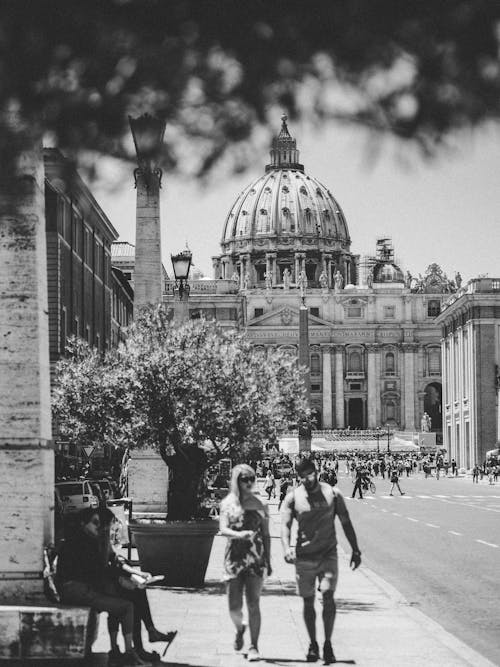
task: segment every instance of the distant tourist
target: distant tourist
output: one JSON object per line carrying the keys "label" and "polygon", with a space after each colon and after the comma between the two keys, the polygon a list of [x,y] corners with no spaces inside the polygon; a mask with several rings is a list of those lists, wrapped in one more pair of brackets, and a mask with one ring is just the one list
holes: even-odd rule
{"label": "distant tourist", "polygon": [[406,494],[401,490],[399,483],[399,475],[398,471],[396,467],[395,467],[391,470],[390,475],[390,480],[392,485],[391,488],[390,494],[392,497],[395,486],[399,491],[401,496]]}
{"label": "distant tourist", "polygon": [[[314,605],[317,579],[322,597],[322,614],[324,630],[323,661],[328,665],[336,661],[331,642],[336,612],[334,596],[338,576],[337,545],[335,526],[335,516],[339,517],[346,537],[352,549],[350,564],[354,570],[361,564],[361,555],[354,530],[342,495],[338,489],[324,482],[320,482],[314,462],[306,459],[297,465],[296,469],[300,484],[287,495],[281,511],[282,527],[281,539],[286,562],[295,564],[298,593],[303,599],[303,615],[310,641],[308,652],[306,658],[307,662],[316,662],[319,658],[319,648],[316,635],[316,613]],[[298,522],[297,543],[295,548],[291,546],[291,529],[294,518]]]}
{"label": "distant tourist", "polygon": [[264,489],[267,495],[268,500],[272,499],[271,498],[271,494],[275,499],[276,495],[276,490],[275,492],[276,484],[275,479],[273,475],[271,470],[268,470],[264,482]]}
{"label": "distant tourist", "polygon": [[233,467],[229,494],[223,500],[220,507],[220,533],[228,538],[224,559],[224,578],[227,583],[227,593],[230,617],[236,628],[236,634],[234,642],[234,649],[239,652],[243,647],[246,627],[243,621],[243,592],[247,603],[250,645],[247,655],[249,661],[259,661],[258,643],[261,623],[260,604],[260,597],[265,573],[271,575],[270,553],[269,518],[268,509],[254,493],[255,474],[252,468],[244,463]]}

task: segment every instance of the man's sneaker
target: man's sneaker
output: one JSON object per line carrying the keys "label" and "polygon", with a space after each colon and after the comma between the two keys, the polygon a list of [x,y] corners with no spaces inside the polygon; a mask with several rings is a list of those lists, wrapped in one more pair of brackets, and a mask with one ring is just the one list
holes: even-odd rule
{"label": "man's sneaker", "polygon": [[306,656],[306,661],[309,662],[316,662],[319,658],[319,648],[317,642],[311,642],[309,646],[308,652]]}
{"label": "man's sneaker", "polygon": [[247,658],[248,661],[260,661],[260,655],[258,651],[255,647],[251,646],[248,651]]}
{"label": "man's sneaker", "polygon": [[330,641],[325,641],[323,647],[323,660],[325,665],[329,665],[335,663],[336,659],[333,651],[332,646]]}

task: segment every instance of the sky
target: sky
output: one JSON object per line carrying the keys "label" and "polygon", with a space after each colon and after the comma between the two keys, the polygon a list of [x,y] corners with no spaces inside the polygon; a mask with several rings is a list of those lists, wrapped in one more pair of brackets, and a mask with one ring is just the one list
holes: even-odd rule
{"label": "sky", "polygon": [[[371,144],[368,131],[362,128],[331,123],[320,129],[289,123],[289,130],[296,140],[306,174],[314,176],[330,190],[343,209],[351,236],[351,251],[356,254],[373,254],[377,237],[392,237],[397,262],[404,271],[409,270],[413,275],[424,274],[430,264],[436,262],[451,279],[459,270],[464,281],[482,275],[500,277],[499,249],[500,245],[500,128],[490,125],[472,134],[464,133],[454,139],[451,147],[444,150],[432,161],[425,160],[409,147],[390,137],[381,141],[375,158],[369,148]],[[193,253],[193,262],[206,276],[212,277],[212,256],[220,253],[220,240],[225,219],[234,201],[243,188],[262,174],[270,154],[264,150],[258,167],[253,165],[246,173],[232,176],[213,177],[209,186],[203,188],[196,181],[165,174],[161,196],[162,249],[164,265],[171,275],[170,255],[189,246]],[[105,182],[92,186],[95,197],[119,233],[121,240],[135,243],[135,193],[131,166],[119,171],[118,186],[110,190]],[[276,120],[276,134],[280,127],[279,116]]]}

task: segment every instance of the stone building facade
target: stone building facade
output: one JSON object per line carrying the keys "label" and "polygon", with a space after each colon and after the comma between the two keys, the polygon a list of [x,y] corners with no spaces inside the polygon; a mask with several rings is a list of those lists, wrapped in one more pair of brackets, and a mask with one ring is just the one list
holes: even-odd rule
{"label": "stone building facade", "polygon": [[[399,430],[418,431],[424,411],[431,416],[431,430],[441,436],[441,403],[442,387],[440,343],[441,331],[435,320],[448,296],[456,290],[456,283],[448,279],[437,264],[430,265],[423,276],[404,275],[396,263],[390,239],[378,239],[373,256],[361,257],[351,252],[351,240],[345,216],[329,189],[307,173],[300,161],[295,139],[291,137],[284,116],[281,130],[271,149],[271,160],[264,173],[237,196],[222,227],[221,254],[213,257],[214,281],[210,287],[207,282],[203,299],[197,286],[200,281],[191,281],[190,312],[203,312],[218,321],[218,304],[222,297],[215,288],[220,285],[233,285],[234,312],[242,315],[225,321],[226,326],[243,326],[253,343],[264,350],[278,347],[298,356],[299,330],[299,309],[303,292],[309,312],[311,400],[318,427],[325,429],[392,427]],[[173,296],[166,293],[163,300],[170,304]],[[203,309],[208,301],[211,305],[210,314]]]}
{"label": "stone building facade", "polygon": [[51,366],[64,352],[67,338],[71,335],[77,335],[99,349],[104,350],[118,343],[123,328],[131,321],[133,310],[133,291],[120,268],[112,268],[111,247],[119,235],[69,161],[57,149],[44,149],[46,234],[49,317],[49,345]]}
{"label": "stone building facade", "polygon": [[442,329],[443,399],[443,425],[444,445],[455,459],[460,467],[471,468],[475,463],[482,464],[488,450],[494,449],[500,439],[500,417],[499,404],[500,382],[500,278],[479,278],[470,281],[445,304],[437,320]]}

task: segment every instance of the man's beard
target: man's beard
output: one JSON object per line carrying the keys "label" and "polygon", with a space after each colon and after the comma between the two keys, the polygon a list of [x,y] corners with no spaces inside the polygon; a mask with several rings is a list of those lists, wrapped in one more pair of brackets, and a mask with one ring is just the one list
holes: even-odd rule
{"label": "man's beard", "polygon": [[314,489],[316,487],[318,480],[317,474],[316,473],[313,480],[307,479],[304,482],[304,486],[307,491]]}

